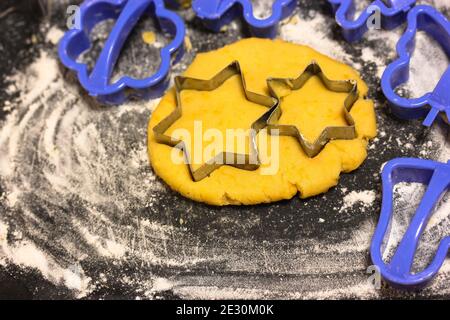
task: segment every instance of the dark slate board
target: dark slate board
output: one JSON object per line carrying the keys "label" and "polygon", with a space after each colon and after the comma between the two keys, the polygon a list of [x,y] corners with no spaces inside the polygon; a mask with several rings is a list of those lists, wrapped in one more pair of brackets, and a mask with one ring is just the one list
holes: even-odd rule
{"label": "dark slate board", "polygon": [[[88,255],[83,258],[76,257],[53,241],[62,238],[75,242],[82,237],[70,221],[73,216],[87,226],[91,223],[89,204],[75,193],[69,197],[65,196],[57,206],[33,194],[25,194],[13,209],[0,201],[0,211],[12,230],[19,231],[64,267],[77,264],[95,285],[84,298],[133,298],[236,297],[274,298],[368,297],[377,296],[383,298],[406,297],[449,298],[448,273],[431,289],[415,293],[397,291],[385,286],[374,294],[364,289],[368,276],[366,270],[370,263],[368,251],[357,249],[359,236],[362,243],[368,242],[380,210],[380,197],[366,211],[357,205],[344,212],[340,212],[344,194],[342,190],[380,190],[379,170],[383,163],[398,156],[423,156],[421,147],[429,141],[430,133],[417,121],[405,122],[393,118],[385,107],[385,99],[379,90],[378,65],[361,57],[362,48],[369,47],[381,55],[391,47],[366,39],[354,45],[344,42],[325,1],[302,0],[298,14],[300,19],[309,20],[319,13],[328,18],[329,37],[340,42],[344,51],[363,67],[359,70],[370,89],[370,97],[376,101],[379,128],[387,133],[369,153],[368,158],[360,168],[351,174],[342,174],[339,186],[322,195],[306,200],[294,199],[271,204],[246,207],[233,206],[218,208],[193,202],[164,187],[156,192],[151,205],[138,204],[124,209],[117,206],[117,200],[111,200],[111,206],[98,206],[99,210],[120,235],[125,230],[139,230],[141,220],[146,220],[170,230],[169,236],[151,232],[136,237],[136,245],[149,246],[159,261],[130,253],[119,259],[106,258],[96,253],[88,243],[80,242],[80,250]],[[56,49],[43,40],[33,46],[29,40],[33,35],[41,40],[50,26],[55,24],[64,29],[64,6],[55,7],[47,26],[43,27],[43,17],[35,14],[40,9],[35,2],[6,0],[0,6],[0,13],[13,5],[17,9],[0,20],[0,29],[9,31],[0,35],[2,50],[0,57],[1,75],[9,75],[26,68],[39,54],[42,48],[55,55]],[[19,298],[71,298],[77,295],[65,286],[49,281],[36,270],[11,264],[0,268],[0,297]],[[184,12],[193,49],[175,69],[175,73],[182,71],[196,53],[211,50],[233,42],[247,33],[234,29],[218,35],[207,32],[188,12]],[[121,117],[119,123],[111,123],[105,115],[105,122],[100,131],[109,131],[113,125],[123,130],[126,126],[131,132],[120,137],[130,146],[130,150],[114,150],[125,155],[137,144],[145,143],[145,134],[134,132],[133,127],[145,128],[150,112],[139,115],[132,114]],[[14,99],[4,90],[9,85],[3,76],[0,80],[0,119],[6,120],[10,112],[4,109],[4,101]],[[406,142],[412,134],[416,138],[415,149],[403,149],[387,140],[392,136]],[[41,225],[35,226],[23,214],[24,207],[40,218]],[[119,182],[104,181],[101,185],[107,189],[127,188]],[[125,58],[119,63],[123,71],[131,71],[130,62]],[[441,146],[437,146],[427,151],[430,158]],[[0,194],[9,190],[0,183]],[[166,287],[157,284],[163,280],[171,284]],[[14,244],[14,236],[8,235],[8,241]],[[99,226],[99,236],[106,236]],[[347,250],[343,250],[345,242],[349,244]],[[107,280],[98,282],[105,274]],[[30,175],[39,174],[31,170]]]}

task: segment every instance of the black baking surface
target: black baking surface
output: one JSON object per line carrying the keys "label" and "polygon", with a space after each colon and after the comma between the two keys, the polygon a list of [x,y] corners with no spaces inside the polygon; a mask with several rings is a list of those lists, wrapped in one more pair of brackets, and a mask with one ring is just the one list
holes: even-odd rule
{"label": "black baking surface", "polygon": [[[140,205],[122,210],[114,207],[99,207],[118,228],[137,228],[141,218],[172,228],[174,234],[168,239],[152,235],[143,240],[152,242],[154,252],[162,261],[154,263],[130,253],[118,260],[94,254],[88,243],[81,244],[88,257],[76,258],[52,241],[68,233],[76,240],[78,231],[71,228],[70,216],[74,215],[80,221],[88,224],[90,212],[86,209],[84,200],[73,194],[70,200],[62,202],[59,207],[60,215],[51,215],[46,211],[52,205],[39,198],[27,200],[27,209],[32,211],[47,228],[47,239],[36,235],[28,221],[20,213],[21,207],[12,209],[0,200],[0,213],[13,229],[20,230],[24,237],[33,241],[41,249],[66,266],[76,260],[86,276],[95,280],[106,274],[107,280],[98,284],[83,298],[130,299],[143,296],[160,299],[184,298],[183,289],[205,287],[205,294],[198,293],[194,297],[209,298],[211,287],[225,295],[234,290],[245,297],[280,298],[321,297],[314,294],[322,287],[332,290],[339,290],[339,278],[344,289],[346,284],[362,282],[367,278],[366,269],[371,264],[368,251],[359,257],[359,268],[331,274],[305,270],[309,258],[317,259],[315,263],[326,263],[328,257],[345,264],[346,255],[352,256],[352,252],[332,252],[314,253],[311,248],[318,244],[325,248],[334,244],[348,241],[357,229],[366,224],[375,225],[380,209],[380,198],[367,210],[363,210],[357,205],[343,213],[337,210],[342,204],[342,189],[380,191],[379,171],[384,162],[400,156],[421,157],[420,148],[402,149],[395,143],[381,143],[384,149],[369,149],[368,158],[356,172],[341,175],[339,186],[322,195],[305,200],[295,197],[291,200],[266,205],[214,207],[193,202],[166,188],[157,192],[158,200],[151,206]],[[0,80],[0,120],[5,120],[10,112],[4,108],[4,101],[15,99],[7,94],[5,76],[26,68],[38,55],[43,48],[55,54],[56,49],[44,41],[43,18],[39,6],[32,1],[3,0],[0,4],[0,14],[11,7],[16,8],[0,19],[0,29],[9,31],[0,33],[0,71],[3,76]],[[299,13],[301,19],[309,19],[308,14],[323,14],[329,19],[330,36],[342,42],[344,50],[361,66],[359,71],[369,87],[369,97],[377,101],[377,123],[388,135],[379,140],[388,139],[392,132],[396,138],[406,142],[411,134],[416,138],[416,145],[426,144],[429,139],[429,129],[424,128],[419,121],[400,121],[391,116],[385,106],[385,100],[379,89],[376,64],[361,59],[361,51],[365,46],[376,47],[379,52],[394,48],[383,48],[383,44],[365,39],[356,44],[347,44],[343,40],[325,1],[301,0]],[[72,298],[76,295],[65,286],[48,280],[36,270],[9,264],[0,268],[0,298]],[[195,19],[190,19],[188,23],[193,51],[185,56],[185,62],[191,60],[195,53],[211,50],[232,42],[240,36],[232,32],[219,36],[205,31]],[[379,297],[386,298],[405,297],[450,298],[438,290],[408,293],[395,290],[384,284]],[[122,116],[119,123],[105,123],[106,127],[116,125],[122,128],[131,124],[145,128],[150,112],[144,117]],[[175,286],[152,291],[152,283],[146,289],[152,293],[144,295],[142,283],[148,279],[169,279]],[[187,265],[166,262],[181,253],[186,256],[193,255],[213,257]],[[52,24],[64,29],[64,9],[55,7],[45,32]],[[344,292],[335,297],[358,297],[358,293]],[[124,135],[131,148],[137,135]],[[448,279],[440,278],[443,286],[448,287]],[[248,269],[243,261],[254,259]],[[7,191],[0,182],[0,194]],[[174,72],[182,72],[180,65]],[[38,42],[30,41],[35,36]]]}

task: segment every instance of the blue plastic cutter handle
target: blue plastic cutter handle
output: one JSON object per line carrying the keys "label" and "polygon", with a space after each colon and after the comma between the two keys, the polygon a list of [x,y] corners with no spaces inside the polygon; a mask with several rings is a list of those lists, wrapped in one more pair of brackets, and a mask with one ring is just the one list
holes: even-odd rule
{"label": "blue plastic cutter handle", "polygon": [[[378,267],[383,278],[394,286],[413,289],[423,287],[436,275],[446,258],[450,245],[450,237],[446,237],[441,241],[433,260],[424,270],[418,273],[412,273],[411,269],[419,241],[436,206],[443,194],[450,189],[450,161],[446,164],[429,160],[406,158],[399,158],[388,162],[384,167],[382,172],[383,192],[381,215],[371,245],[371,255],[373,263]],[[389,234],[393,213],[393,188],[395,184],[400,182],[415,182],[429,185],[427,190],[410,224],[393,257],[389,263],[383,262],[384,243]]]}
{"label": "blue plastic cutter handle", "polygon": [[192,7],[196,14],[203,22],[206,27],[215,32],[219,32],[223,26],[228,24],[233,20],[242,14],[245,21],[249,27],[252,35],[265,38],[275,38],[279,22],[292,14],[298,3],[298,0],[274,0],[272,7],[272,14],[268,17],[264,19],[257,19],[254,15],[253,6],[251,0],[193,0]]}
{"label": "blue plastic cutter handle", "polygon": [[413,99],[404,98],[400,96],[395,92],[395,88],[408,81],[411,58],[414,49],[416,33],[421,30],[427,33],[438,42],[446,53],[450,58],[450,23],[444,15],[431,6],[422,5],[416,7],[409,12],[407,29],[397,44],[398,59],[396,60],[387,67],[382,77],[382,89],[384,94],[389,101],[394,114],[403,119],[413,119],[425,117],[424,125],[431,126],[439,113],[446,113],[447,122],[450,122],[450,67],[446,70],[433,92],[427,93],[421,97]]}
{"label": "blue plastic cutter handle", "polygon": [[342,28],[343,36],[347,41],[352,42],[360,40],[368,30],[368,19],[377,11],[379,11],[381,18],[381,27],[389,30],[395,28],[405,22],[407,11],[411,9],[415,4],[417,0],[387,0],[387,4],[382,0],[374,0],[359,16],[355,18],[355,1],[362,1],[360,0],[327,0],[332,6],[338,25]]}

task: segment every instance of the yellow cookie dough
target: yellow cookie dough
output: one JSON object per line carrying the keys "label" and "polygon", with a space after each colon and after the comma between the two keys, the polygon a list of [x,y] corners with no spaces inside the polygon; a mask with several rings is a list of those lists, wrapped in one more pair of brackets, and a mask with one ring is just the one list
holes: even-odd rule
{"label": "yellow cookie dough", "polygon": [[[335,140],[327,144],[320,154],[313,158],[308,158],[295,138],[284,136],[275,138],[262,132],[260,136],[267,141],[269,152],[262,154],[263,165],[257,171],[247,171],[228,166],[222,166],[208,177],[198,182],[192,181],[187,164],[173,162],[173,155],[182,152],[155,141],[152,128],[174,110],[176,102],[174,89],[169,90],[153,113],[148,126],[148,152],[153,169],[172,189],[191,199],[214,205],[247,205],[272,202],[292,198],[298,192],[303,199],[325,192],[338,183],[340,173],[357,169],[367,156],[366,148],[369,139],[376,136],[376,123],[373,102],[364,98],[368,90],[366,85],[354,69],[319,53],[311,48],[282,41],[252,38],[239,41],[215,51],[199,54],[183,75],[208,80],[233,61],[239,61],[249,90],[269,96],[266,78],[296,78],[312,60],[317,61],[329,78],[337,80],[352,79],[357,80],[361,96],[350,111],[356,123],[357,138],[353,140]],[[202,121],[202,129],[216,128],[225,134],[226,129],[249,129],[252,123],[269,109],[245,100],[239,76],[233,76],[218,89],[211,92],[189,90],[182,93],[183,115],[165,132],[169,136],[181,128],[193,134],[196,119]],[[343,102],[347,95],[326,90],[318,78],[314,77],[300,90],[293,91],[282,99],[280,124],[296,125],[307,139],[313,142],[325,127],[335,125],[346,125],[343,115]],[[279,161],[269,147],[274,145],[272,139],[278,139]],[[224,143],[223,150],[236,152],[236,148],[230,151]],[[267,168],[279,168],[270,174]]]}

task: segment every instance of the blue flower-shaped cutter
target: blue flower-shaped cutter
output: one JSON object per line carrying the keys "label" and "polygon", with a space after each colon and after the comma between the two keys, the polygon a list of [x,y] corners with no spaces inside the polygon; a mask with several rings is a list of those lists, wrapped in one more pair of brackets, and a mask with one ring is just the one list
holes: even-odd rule
{"label": "blue flower-shaped cutter", "polygon": [[[392,285],[399,288],[412,289],[422,288],[436,275],[446,258],[450,245],[450,236],[442,239],[432,262],[422,271],[415,274],[411,271],[418,244],[436,205],[444,194],[450,189],[450,161],[446,164],[429,160],[409,158],[398,158],[388,162],[384,167],[382,172],[383,196],[381,214],[371,245],[371,257],[373,262],[378,268],[383,278]],[[393,213],[393,188],[395,184],[400,182],[429,184],[426,192],[402,239],[389,263],[385,263],[383,259],[384,246],[390,233],[390,229]]]}
{"label": "blue flower-shaped cutter", "polygon": [[277,33],[279,22],[292,14],[298,3],[298,0],[274,0],[272,7],[272,14],[268,17],[264,19],[259,19],[254,16],[253,6],[250,0],[194,0],[192,4],[193,9],[198,17],[202,20],[205,26],[209,29],[215,32],[219,32],[222,27],[228,24],[233,20],[242,14],[246,23],[248,24],[251,34],[257,37],[266,38],[274,38]]}
{"label": "blue flower-shaped cutter", "polygon": [[352,42],[360,40],[368,30],[368,26],[367,23],[370,17],[378,10],[381,15],[381,26],[385,29],[389,30],[395,28],[405,22],[407,13],[415,4],[417,0],[375,0],[355,19],[355,5],[354,1],[361,1],[359,0],[328,0],[332,7],[338,24],[342,28],[343,36],[347,41]]}
{"label": "blue flower-shaped cutter", "polygon": [[[184,23],[178,15],[166,9],[163,0],[85,0],[81,6],[79,12],[80,16],[81,28],[75,28],[66,32],[59,45],[59,58],[66,67],[76,72],[80,83],[88,92],[92,96],[96,97],[99,102],[107,104],[120,104],[130,97],[135,97],[147,99],[161,96],[167,88],[169,81],[169,74],[173,56],[175,61],[182,57],[185,31]],[[161,63],[156,73],[146,79],[136,79],[125,76],[114,83],[110,83],[112,72],[124,44],[130,33],[144,13],[149,13],[157,19],[163,32],[170,34],[173,38],[169,44],[160,51]],[[77,58],[91,47],[89,35],[94,26],[107,19],[115,19],[116,22],[90,75],[86,64],[77,62]]]}
{"label": "blue flower-shaped cutter", "polygon": [[425,31],[441,45],[448,57],[450,57],[450,23],[444,15],[431,6],[421,5],[411,10],[408,15],[408,25],[406,30],[397,45],[398,59],[389,65],[383,74],[381,83],[383,92],[390,103],[393,113],[397,116],[404,119],[413,119],[426,117],[423,123],[426,126],[431,126],[439,113],[446,113],[446,117],[442,114],[444,121],[450,123],[450,66],[445,72],[438,83],[433,92],[427,93],[420,98],[410,99],[404,98],[397,95],[395,88],[408,81],[411,57],[415,46],[415,36],[418,30]]}

